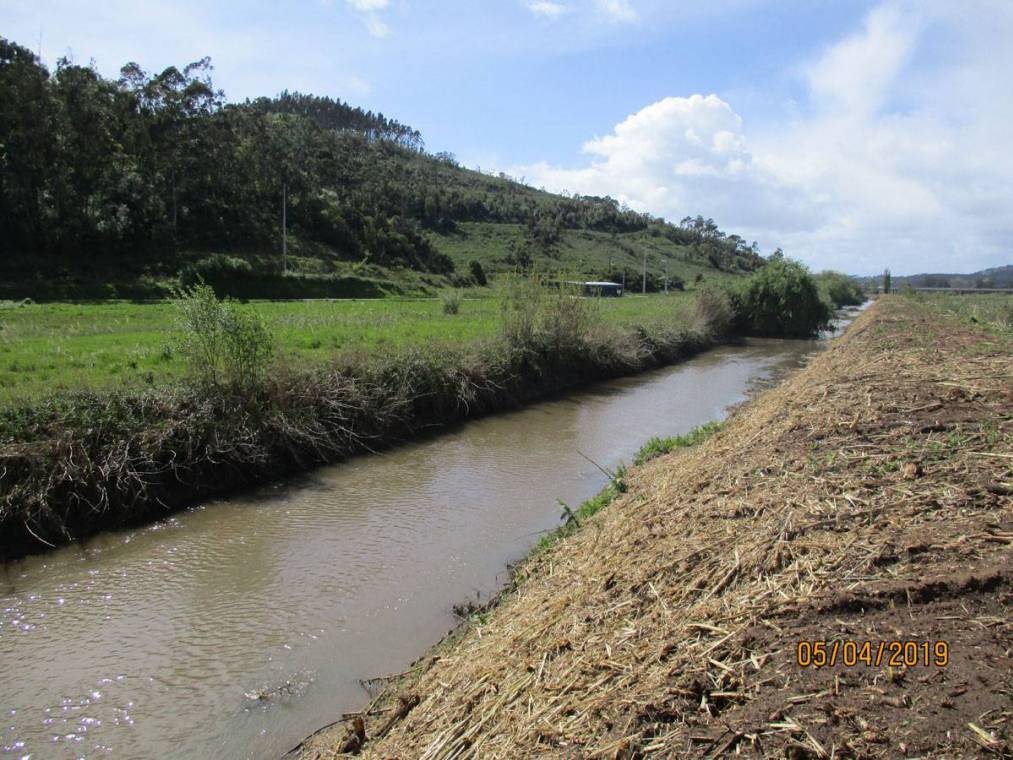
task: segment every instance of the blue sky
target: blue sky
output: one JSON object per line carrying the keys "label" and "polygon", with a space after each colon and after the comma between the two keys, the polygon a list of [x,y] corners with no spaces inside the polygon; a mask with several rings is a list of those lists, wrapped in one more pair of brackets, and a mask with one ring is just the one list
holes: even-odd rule
{"label": "blue sky", "polygon": [[671,218],[700,213],[770,250],[777,245],[816,268],[831,267],[853,272],[965,271],[1013,262],[1013,163],[1005,144],[1013,113],[1013,91],[1005,73],[1013,69],[1013,4],[1004,0],[874,0],[711,0],[707,3],[645,0],[298,0],[289,3],[209,0],[109,0],[101,4],[54,0],[6,0],[0,8],[0,33],[33,48],[40,46],[47,64],[64,54],[112,76],[131,59],[151,71],[211,55],[218,83],[232,100],[288,89],[336,96],[420,128],[430,151],[451,151],[466,165],[511,173],[541,187],[617,196],[632,206]]}

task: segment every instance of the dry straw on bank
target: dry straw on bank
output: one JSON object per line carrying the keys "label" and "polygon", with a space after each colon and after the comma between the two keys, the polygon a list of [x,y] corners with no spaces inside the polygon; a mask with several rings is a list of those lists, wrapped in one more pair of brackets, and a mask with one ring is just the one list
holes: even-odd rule
{"label": "dry straw on bank", "polygon": [[[362,730],[369,758],[592,758],[766,756],[774,757],[951,756],[1009,752],[1011,677],[1009,672],[1011,499],[1013,353],[1008,341],[987,342],[898,299],[879,303],[857,321],[848,335],[797,375],[748,406],[708,443],[654,461],[630,475],[630,491],[568,539],[520,568],[517,588],[492,614],[423,659],[371,707]],[[869,668],[804,671],[792,659],[798,638],[878,639],[934,635],[947,638],[959,653],[950,670]],[[315,737],[303,747],[305,757],[332,758],[348,736],[338,732]],[[391,724],[406,699],[414,708]]]}

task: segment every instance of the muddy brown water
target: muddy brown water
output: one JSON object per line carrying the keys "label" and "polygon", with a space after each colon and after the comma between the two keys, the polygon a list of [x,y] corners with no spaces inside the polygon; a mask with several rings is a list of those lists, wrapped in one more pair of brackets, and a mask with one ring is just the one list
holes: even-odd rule
{"label": "muddy brown water", "polygon": [[[610,467],[631,457],[650,436],[678,434],[723,415],[760,383],[772,381],[817,349],[819,341],[758,341],[717,349],[677,366],[613,382],[516,412],[474,421],[442,436],[322,469],[244,495],[213,501],[143,529],[104,534],[85,543],[4,566],[0,583],[0,754],[30,758],[278,757],[316,729],[368,699],[358,680],[399,672],[454,626],[453,604],[489,596],[506,580],[506,564],[522,557],[542,533],[559,525],[558,498],[575,506],[601,489],[606,477],[581,454]],[[267,701],[250,697],[273,690]]]}

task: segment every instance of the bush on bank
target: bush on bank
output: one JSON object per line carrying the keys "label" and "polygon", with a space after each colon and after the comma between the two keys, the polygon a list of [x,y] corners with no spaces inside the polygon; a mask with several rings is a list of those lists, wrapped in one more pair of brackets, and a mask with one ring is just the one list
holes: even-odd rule
{"label": "bush on bank", "polygon": [[179,332],[177,347],[187,361],[192,379],[205,387],[223,384],[240,389],[247,389],[260,383],[275,349],[274,342],[261,317],[251,308],[242,306],[228,298],[219,300],[210,286],[201,281],[192,287],[178,291],[173,302],[176,307]]}
{"label": "bush on bank", "polygon": [[810,337],[829,327],[834,311],[822,297],[815,279],[802,263],[788,259],[773,260],[729,292],[735,314],[735,326],[741,332],[754,335],[786,337]]}
{"label": "bush on bank", "polygon": [[840,308],[848,306],[857,306],[864,302],[865,296],[859,284],[854,279],[843,273],[827,270],[816,275],[816,280],[822,296],[835,308]]}

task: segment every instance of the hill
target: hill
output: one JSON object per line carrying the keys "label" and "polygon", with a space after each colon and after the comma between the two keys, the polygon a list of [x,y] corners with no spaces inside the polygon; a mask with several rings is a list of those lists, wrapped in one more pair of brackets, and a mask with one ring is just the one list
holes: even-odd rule
{"label": "hill", "polygon": [[52,73],[26,48],[0,38],[0,233],[8,253],[0,263],[0,298],[162,296],[179,278],[198,275],[239,295],[267,297],[366,295],[419,291],[480,281],[484,273],[536,269],[634,281],[640,284],[646,256],[649,290],[663,287],[666,267],[675,285],[700,274],[748,272],[763,263],[756,248],[700,216],[675,224],[627,209],[612,198],[555,195],[523,185],[504,175],[492,176],[460,167],[450,154],[426,154],[421,134],[405,124],[333,99],[293,93],[232,104],[214,87],[209,59],[150,75],[131,62],[115,82],[62,58]]}
{"label": "hill", "polygon": [[[924,273],[906,276],[892,276],[892,286],[898,288],[907,285],[912,287],[997,288],[1006,288],[1013,287],[1013,265],[1005,265],[964,274],[956,273]],[[871,286],[872,290],[881,285],[882,276],[871,276],[859,279],[866,286]]]}

